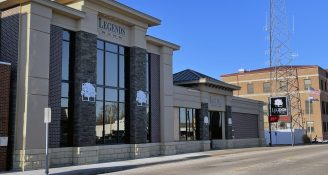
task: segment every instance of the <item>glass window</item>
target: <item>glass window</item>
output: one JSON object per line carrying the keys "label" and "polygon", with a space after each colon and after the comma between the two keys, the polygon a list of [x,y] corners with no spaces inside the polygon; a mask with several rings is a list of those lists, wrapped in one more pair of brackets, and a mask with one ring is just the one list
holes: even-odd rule
{"label": "glass window", "polygon": [[305,113],[308,114],[309,114],[309,110],[310,110],[310,114],[313,114],[313,104],[311,100],[309,101],[310,100],[306,100],[305,103]]}
{"label": "glass window", "polygon": [[311,134],[312,133],[315,131],[314,128],[314,122],[309,122],[305,123],[307,124],[307,132]]}
{"label": "glass window", "polygon": [[103,143],[103,132],[102,134],[103,128],[103,102],[101,101],[97,101],[96,104],[96,142],[97,144],[102,143]]}
{"label": "glass window", "polygon": [[105,69],[105,85],[108,86],[117,87],[118,85],[118,58],[117,54],[112,53],[108,52],[106,52]]}
{"label": "glass window", "polygon": [[324,122],[322,123],[323,131],[323,132],[327,132],[327,127],[326,122]]}
{"label": "glass window", "polygon": [[326,102],[326,115],[328,115],[328,102]]}
{"label": "glass window", "polygon": [[311,87],[311,80],[309,79],[305,79],[304,82],[304,90],[309,90]]}
{"label": "glass window", "polygon": [[186,134],[187,130],[186,115],[186,109],[184,108],[180,108],[180,140],[185,140],[187,139],[186,135],[187,133]]}
{"label": "glass window", "polygon": [[[109,144],[124,143],[125,141],[125,83],[125,58],[124,54],[125,50],[123,47],[110,43],[98,40],[97,45],[97,112],[97,120],[103,121],[102,123],[98,123],[96,130],[97,134],[97,144]],[[98,113],[103,113],[103,115],[99,115]]]}
{"label": "glass window", "polygon": [[254,92],[253,84],[252,83],[248,83],[247,86],[247,93],[249,94],[253,94]]}
{"label": "glass window", "polygon": [[271,89],[270,82],[264,82],[263,85],[263,92],[266,93],[270,93]]}
{"label": "glass window", "polygon": [[66,41],[63,41],[62,44],[62,80],[68,80],[69,78],[69,65],[70,49],[70,43]]}
{"label": "glass window", "polygon": [[68,31],[63,31],[62,34],[62,44],[61,73],[61,111],[60,126],[61,124],[60,131],[60,145],[63,146],[71,146],[70,143],[70,137],[71,139],[70,132],[71,129],[70,124],[70,109],[69,105],[70,97],[69,95],[70,91],[70,85],[71,81],[69,78],[70,70],[71,62],[70,64],[71,50],[71,41],[70,43],[71,37],[71,33]]}
{"label": "glass window", "polygon": [[120,88],[124,88],[125,86],[125,66],[124,68],[125,64],[125,57],[121,55],[119,57],[119,86]]}
{"label": "glass window", "polygon": [[179,112],[179,120],[180,136],[180,140],[196,140],[196,118],[196,109],[182,108],[177,108]]}
{"label": "glass window", "polygon": [[105,100],[108,101],[113,101],[113,102],[118,100],[118,90],[116,89],[112,89],[106,88],[105,91],[106,96],[105,94]]}
{"label": "glass window", "polygon": [[324,83],[323,80],[320,80],[320,89],[323,90],[324,90],[323,85],[324,87]]}
{"label": "glass window", "polygon": [[103,85],[104,83],[104,74],[103,76],[104,72],[104,51],[100,50],[97,50],[97,84],[99,85]]}
{"label": "glass window", "polygon": [[118,52],[118,45],[110,43],[106,43],[106,51],[108,51],[116,53]]}

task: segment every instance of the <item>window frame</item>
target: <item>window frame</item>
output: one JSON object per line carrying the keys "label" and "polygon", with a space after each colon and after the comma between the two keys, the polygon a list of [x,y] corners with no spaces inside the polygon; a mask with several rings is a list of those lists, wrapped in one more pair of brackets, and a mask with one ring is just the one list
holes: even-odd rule
{"label": "window frame", "polygon": [[254,94],[254,87],[253,83],[247,83],[247,94]]}

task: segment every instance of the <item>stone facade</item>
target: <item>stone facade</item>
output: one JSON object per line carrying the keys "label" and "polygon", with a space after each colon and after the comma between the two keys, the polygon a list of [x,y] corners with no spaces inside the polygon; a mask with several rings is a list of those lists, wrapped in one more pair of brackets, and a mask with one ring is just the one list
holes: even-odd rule
{"label": "stone facade", "polygon": [[202,140],[209,140],[209,124],[205,124],[204,122],[204,118],[206,117],[210,117],[208,115],[209,110],[208,112],[208,103],[201,103],[201,110],[200,108],[198,117],[199,119],[197,120],[199,125],[199,139]]}
{"label": "stone facade", "polygon": [[60,131],[61,109],[61,78],[62,56],[62,28],[52,25],[50,29],[50,55],[49,78],[49,106],[52,111],[52,120],[49,126],[49,147],[60,147]]}
{"label": "stone facade", "polygon": [[[97,37],[96,35],[81,31],[75,33],[75,37],[74,75],[73,82],[74,80],[74,101],[73,124],[73,146],[91,146],[95,145],[96,131],[95,132],[96,120],[96,107],[95,102],[83,101],[81,95],[82,83],[87,83],[96,84],[96,62],[97,52],[96,47],[97,41]],[[89,49],[93,47],[95,49]]]}
{"label": "stone facade", "polygon": [[151,123],[150,127],[151,132],[151,136],[150,140],[155,143],[160,141],[160,56],[155,54],[150,54],[150,103],[151,107],[150,112],[151,116],[150,123]]}
{"label": "stone facade", "polygon": [[[0,63],[0,137],[8,137],[9,131],[8,127],[9,125],[9,107],[10,87],[10,75],[11,69],[10,65]],[[0,146],[0,171],[6,170],[7,166],[7,146]]]}
{"label": "stone facade", "polygon": [[[206,151],[210,150],[210,141],[186,141],[184,142],[154,143],[140,144],[107,145],[101,146],[76,147],[58,148],[53,148],[49,149],[49,160],[51,168],[58,167],[73,165],[81,165],[124,160],[144,158],[158,156],[163,156],[187,153],[193,152]],[[25,159],[25,170],[40,169],[45,167],[45,149],[35,149],[31,150],[25,150],[25,157],[22,157],[22,151],[16,151],[14,157],[15,157],[14,168],[16,170],[20,170],[21,168],[20,164],[22,164],[21,160]]]}
{"label": "stone facade", "polygon": [[129,80],[128,97],[129,101],[128,108],[129,109],[127,117],[127,123],[128,143],[136,144],[143,143],[147,143],[146,118],[148,117],[146,111],[146,104],[143,104],[143,106],[138,105],[136,99],[136,95],[138,90],[146,91],[146,61],[147,51],[144,49],[136,47],[132,47],[130,50],[130,58],[128,64],[129,69],[128,70]]}
{"label": "stone facade", "polygon": [[233,132],[232,134],[233,130],[233,123],[230,123],[228,122],[230,121],[234,122],[232,120],[232,110],[231,106],[226,106],[225,119],[225,133],[226,139],[232,139],[233,137]]}
{"label": "stone facade", "polygon": [[265,146],[265,139],[263,138],[255,138],[251,139],[240,139],[222,140],[212,140],[212,149],[228,149],[243,148],[254,147],[258,147]]}

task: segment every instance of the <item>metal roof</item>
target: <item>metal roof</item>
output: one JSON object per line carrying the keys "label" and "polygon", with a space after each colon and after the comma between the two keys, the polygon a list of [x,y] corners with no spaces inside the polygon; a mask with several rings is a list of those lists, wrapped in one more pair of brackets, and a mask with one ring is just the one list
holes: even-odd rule
{"label": "metal roof", "polygon": [[178,85],[197,84],[205,83],[214,85],[219,86],[233,90],[238,90],[241,88],[238,86],[232,85],[216,79],[212,77],[206,75],[190,69],[186,69],[173,75],[173,80],[174,84]]}

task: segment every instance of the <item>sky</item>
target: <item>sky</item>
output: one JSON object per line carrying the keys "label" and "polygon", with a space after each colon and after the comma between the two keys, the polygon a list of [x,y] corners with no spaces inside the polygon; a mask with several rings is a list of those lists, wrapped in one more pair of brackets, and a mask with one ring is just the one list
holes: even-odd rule
{"label": "sky", "polygon": [[[161,25],[154,27],[148,28],[148,34],[174,43],[180,45],[182,48],[174,53],[173,64],[173,71],[174,73],[187,69],[191,69],[219,79],[220,75],[237,72],[241,68],[251,70],[269,66],[269,58],[265,53],[269,46],[268,36],[268,32],[265,31],[266,19],[269,9],[269,0],[163,0],[117,0],[120,2],[133,8],[155,17],[161,20]],[[296,65],[318,65],[324,68],[328,68],[328,0],[287,0],[287,13],[291,31],[294,17],[294,33],[291,39],[290,47],[298,54],[293,63]]]}

